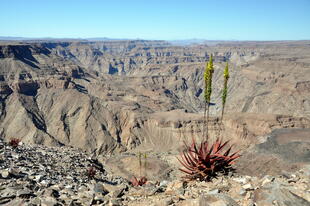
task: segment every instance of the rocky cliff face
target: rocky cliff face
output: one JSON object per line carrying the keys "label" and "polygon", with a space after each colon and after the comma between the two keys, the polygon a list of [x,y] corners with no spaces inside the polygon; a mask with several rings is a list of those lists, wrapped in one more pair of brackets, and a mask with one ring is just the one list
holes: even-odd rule
{"label": "rocky cliff face", "polygon": [[[162,136],[168,135],[171,140],[171,147],[175,147],[181,132],[189,135],[194,134],[199,136],[202,126],[203,96],[203,71],[210,54],[215,55],[214,95],[211,113],[214,118],[210,126],[211,133],[226,137],[241,138],[256,142],[257,136],[265,134],[275,128],[288,127],[309,127],[310,107],[309,83],[310,75],[310,47],[308,42],[270,43],[242,43],[220,44],[215,46],[201,45],[181,47],[171,45],[163,41],[109,41],[105,42],[65,42],[8,44],[0,46],[0,133],[2,138],[7,139],[15,137],[27,142],[51,145],[69,145],[99,152],[122,151],[133,148],[141,144],[158,144],[163,141]],[[227,104],[227,114],[222,125],[216,118],[220,114],[221,104],[220,92],[222,83],[222,71],[227,60],[230,64],[231,74]]]}

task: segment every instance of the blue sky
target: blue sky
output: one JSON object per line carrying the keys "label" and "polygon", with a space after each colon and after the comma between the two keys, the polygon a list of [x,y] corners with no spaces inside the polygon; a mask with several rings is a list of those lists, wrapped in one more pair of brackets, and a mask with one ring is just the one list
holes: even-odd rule
{"label": "blue sky", "polygon": [[79,0],[0,0],[0,36],[37,37],[76,38],[106,37],[113,38],[165,39],[165,40],[188,39],[194,38],[216,40],[293,40],[310,39],[310,0],[194,0]]}

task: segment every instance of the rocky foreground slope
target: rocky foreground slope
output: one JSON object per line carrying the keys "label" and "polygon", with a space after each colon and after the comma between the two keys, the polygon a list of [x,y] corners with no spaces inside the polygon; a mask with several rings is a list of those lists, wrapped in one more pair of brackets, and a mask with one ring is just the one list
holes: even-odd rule
{"label": "rocky foreground slope", "polygon": [[[175,46],[163,41],[107,41],[103,42],[7,42],[0,44],[0,133],[2,139],[19,138],[24,142],[48,145],[68,145],[99,153],[121,152],[144,144],[152,148],[164,139],[169,140],[168,148],[177,147],[181,136],[200,135],[202,126],[203,100],[203,69],[211,53],[215,56],[214,106],[210,110],[214,117],[210,129],[212,134],[241,141],[257,142],[257,137],[268,133],[277,128],[308,128],[310,111],[310,48],[308,41],[292,42],[226,42],[210,46],[206,45]],[[227,115],[222,123],[215,117],[221,113],[220,92],[222,81],[222,70],[227,60],[231,69],[231,77],[229,83],[229,94],[226,107]]]}
{"label": "rocky foreground slope", "polygon": [[[310,162],[298,157],[294,159],[294,163],[303,163],[303,167],[290,171],[285,165],[280,172],[270,175],[258,168],[261,172],[260,176],[248,175],[238,173],[231,173],[227,176],[219,176],[210,182],[183,181],[177,169],[168,157],[172,154],[156,153],[148,158],[147,167],[142,168],[143,172],[150,180],[143,186],[133,187],[128,180],[131,176],[124,178],[120,172],[116,172],[106,160],[107,156],[100,156],[97,160],[95,156],[85,153],[78,149],[67,147],[48,147],[36,145],[21,144],[15,148],[0,140],[0,204],[9,206],[24,205],[41,206],[68,205],[112,205],[116,206],[125,205],[147,205],[162,206],[166,205],[185,206],[199,206],[203,205],[210,206],[271,206],[275,205],[292,206],[306,206],[310,204]],[[133,152],[122,155],[128,160],[124,162],[111,159],[114,167],[123,167],[129,171],[128,163],[138,172],[139,168],[133,161],[127,159],[134,158],[136,163],[138,160]],[[263,146],[265,153],[255,153],[256,157],[275,152]],[[171,170],[166,170],[167,176],[161,176],[157,174],[165,170],[164,164]],[[95,169],[94,176],[89,176],[89,168]],[[272,148],[278,153],[281,145]],[[309,144],[302,143],[309,148]],[[242,165],[237,166],[242,170]],[[266,167],[271,168],[267,165],[261,165]],[[172,155],[174,160],[176,155]],[[290,161],[284,159],[286,163]],[[275,163],[270,167],[275,167]]]}

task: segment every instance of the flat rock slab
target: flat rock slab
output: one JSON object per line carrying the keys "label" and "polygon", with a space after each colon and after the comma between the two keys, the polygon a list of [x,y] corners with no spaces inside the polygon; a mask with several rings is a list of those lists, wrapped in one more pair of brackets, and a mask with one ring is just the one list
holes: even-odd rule
{"label": "flat rock slab", "polygon": [[277,129],[270,133],[267,137],[265,142],[258,144],[248,151],[244,153],[236,164],[237,172],[243,174],[261,176],[267,175],[268,174],[273,175],[280,174],[284,172],[290,172],[295,171],[301,168],[308,167],[310,164],[310,129]]}
{"label": "flat rock slab", "polygon": [[278,205],[289,206],[293,205],[296,206],[309,206],[310,202],[303,198],[297,195],[293,192],[282,185],[277,183],[278,182],[274,182],[265,187],[263,187],[259,189],[254,192],[254,201],[258,204],[256,205],[273,206],[276,202]]}
{"label": "flat rock slab", "polygon": [[261,152],[279,155],[281,159],[285,160],[286,162],[295,163],[310,163],[310,129],[278,129],[274,130],[264,143],[257,145],[258,152]]}

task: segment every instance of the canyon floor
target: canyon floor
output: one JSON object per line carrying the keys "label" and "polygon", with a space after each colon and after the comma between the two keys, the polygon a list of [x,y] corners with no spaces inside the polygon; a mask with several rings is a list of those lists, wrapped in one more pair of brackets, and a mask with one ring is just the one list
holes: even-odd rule
{"label": "canyon floor", "polygon": [[[216,42],[183,46],[173,45],[165,41],[118,41],[92,41],[44,41],[0,42],[0,204],[11,205],[245,205],[309,205],[310,194],[310,41],[255,42]],[[209,182],[183,182],[177,159],[184,146],[184,141],[190,141],[192,137],[200,139],[202,135],[204,106],[203,102],[203,74],[206,62],[212,53],[215,63],[212,103],[208,125],[210,137],[229,140],[242,155],[234,166],[236,170],[227,176],[221,176]],[[230,72],[227,103],[223,120],[221,120],[221,92],[223,81],[223,71],[228,61]],[[129,181],[134,176],[146,175],[149,183],[142,187],[131,187]],[[15,149],[7,143],[13,138],[19,138],[22,143]],[[96,167],[96,178],[88,178],[86,174],[90,167]],[[146,154],[145,164],[141,169],[138,157],[139,153]]]}

